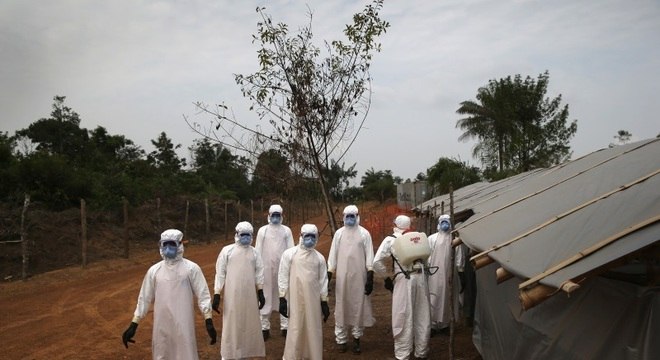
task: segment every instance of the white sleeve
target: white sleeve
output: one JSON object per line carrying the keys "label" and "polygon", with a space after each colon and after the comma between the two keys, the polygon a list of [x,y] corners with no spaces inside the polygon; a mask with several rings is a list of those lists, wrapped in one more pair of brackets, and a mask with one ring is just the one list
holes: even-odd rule
{"label": "white sleeve", "polygon": [[214,285],[214,294],[220,294],[224,286],[226,275],[226,268],[228,260],[229,252],[229,248],[234,245],[229,245],[224,247],[223,247],[217,259],[216,264],[216,271]]}
{"label": "white sleeve", "polygon": [[337,259],[338,244],[340,240],[341,236],[343,232],[343,228],[339,228],[335,233],[332,240],[330,249],[328,257],[327,267],[328,271],[334,273],[336,269]]}
{"label": "white sleeve", "polygon": [[193,292],[198,301],[198,306],[205,319],[212,318],[211,298],[206,280],[200,267],[194,262],[185,259],[189,267],[190,274],[189,277]]}
{"label": "white sleeve", "polygon": [[454,250],[455,261],[455,265],[457,269],[459,272],[463,272],[465,267],[465,264],[464,249],[462,244],[459,244]]}
{"label": "white sleeve", "polygon": [[373,263],[373,267],[374,271],[383,274],[387,273],[386,265],[385,260],[391,256],[391,251],[392,241],[396,238],[389,236],[383,240],[376,253],[374,259]]}
{"label": "white sleeve", "polygon": [[254,250],[256,262],[255,267],[255,282],[257,289],[261,289],[263,288],[264,280],[264,266],[262,258],[259,252],[256,249]]}
{"label": "white sleeve", "polygon": [[145,276],[139,293],[136,308],[134,312],[134,316],[131,322],[139,323],[140,320],[146,316],[154,299],[155,293],[155,276],[162,263],[160,262],[150,267]]}
{"label": "white sleeve", "polygon": [[287,237],[286,241],[287,245],[287,249],[290,248],[294,247],[295,245],[292,233],[290,228],[288,227],[286,227],[286,231]]}
{"label": "white sleeve", "polygon": [[295,247],[284,251],[281,258],[279,267],[278,276],[279,297],[285,297],[287,293],[289,288],[289,284],[290,266],[293,256],[296,252],[297,248]]}
{"label": "white sleeve", "polygon": [[263,251],[263,245],[265,234],[265,226],[263,226],[258,230],[255,242],[255,249],[261,254]]}
{"label": "white sleeve", "polygon": [[320,295],[321,301],[328,301],[328,282],[327,269],[325,259],[321,253],[315,250],[317,254],[319,259],[318,278],[319,284],[321,285],[320,289],[321,291]]}
{"label": "white sleeve", "polygon": [[373,271],[374,253],[373,244],[371,236],[368,230],[362,229],[363,244],[365,249],[365,262],[367,271]]}

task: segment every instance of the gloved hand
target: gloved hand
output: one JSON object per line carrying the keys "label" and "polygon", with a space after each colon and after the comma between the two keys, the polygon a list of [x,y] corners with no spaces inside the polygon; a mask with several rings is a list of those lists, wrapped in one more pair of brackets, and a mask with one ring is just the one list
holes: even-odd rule
{"label": "gloved hand", "polygon": [[384,287],[391,292],[393,292],[394,287],[394,283],[392,279],[390,277],[386,277],[384,283]]}
{"label": "gloved hand", "polygon": [[122,338],[123,344],[124,344],[127,349],[128,347],[128,342],[135,343],[135,341],[131,339],[135,336],[135,335],[138,324],[134,322],[131,322],[131,323],[125,332],[123,333]]}
{"label": "gloved hand", "polygon": [[212,320],[212,318],[209,318],[205,320],[206,329],[208,334],[211,339],[210,345],[212,345],[216,343],[217,339],[217,333],[214,327]]}
{"label": "gloved hand", "polygon": [[219,312],[220,298],[220,294],[214,294],[212,304],[212,309],[218,313],[221,313]]}
{"label": "gloved hand", "polygon": [[323,315],[323,320],[325,323],[330,314],[329,306],[327,301],[321,301],[321,308]]}
{"label": "gloved hand", "polygon": [[258,289],[257,294],[258,304],[258,308],[261,309],[262,309],[265,304],[265,298],[264,294],[263,289]]}
{"label": "gloved hand", "polygon": [[280,297],[279,300],[279,313],[283,316],[287,318],[288,318],[287,302],[286,298],[282,297]]}
{"label": "gloved hand", "polygon": [[367,270],[367,279],[365,285],[365,295],[369,295],[372,293],[373,289],[373,278],[374,274],[373,270],[369,270],[368,272]]}

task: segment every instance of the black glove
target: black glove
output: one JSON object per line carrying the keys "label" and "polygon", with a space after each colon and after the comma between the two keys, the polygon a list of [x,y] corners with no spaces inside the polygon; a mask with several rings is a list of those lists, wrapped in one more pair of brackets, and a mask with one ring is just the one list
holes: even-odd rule
{"label": "black glove", "polygon": [[125,332],[123,333],[122,338],[123,344],[124,344],[127,349],[128,347],[128,342],[135,343],[135,341],[131,339],[135,336],[135,335],[138,324],[134,322],[131,322],[131,323]]}
{"label": "black glove", "polygon": [[220,298],[220,294],[214,294],[212,304],[212,309],[218,313],[221,313],[219,312]]}
{"label": "black glove", "polygon": [[327,272],[328,282],[328,292],[330,292],[331,288],[330,283],[332,279],[333,273],[329,271]]}
{"label": "black glove", "polygon": [[258,304],[258,308],[261,309],[262,309],[265,304],[265,298],[264,294],[263,289],[258,289],[257,294]]}
{"label": "black glove", "polygon": [[394,287],[394,283],[392,279],[390,277],[386,277],[384,283],[384,287],[391,292],[393,292]]}
{"label": "black glove", "polygon": [[287,302],[286,298],[282,297],[280,297],[279,300],[279,313],[283,316],[287,318],[288,318],[287,303]]}
{"label": "black glove", "polygon": [[325,323],[330,314],[329,306],[327,301],[321,301],[321,308],[323,315],[323,320]]}
{"label": "black glove", "polygon": [[365,286],[365,295],[369,295],[372,293],[373,289],[373,278],[374,274],[373,270],[369,270],[368,272],[367,270],[367,278]]}
{"label": "black glove", "polygon": [[208,334],[211,339],[210,345],[212,345],[216,343],[217,339],[217,333],[214,327],[212,320],[212,318],[209,318],[205,320],[206,329]]}

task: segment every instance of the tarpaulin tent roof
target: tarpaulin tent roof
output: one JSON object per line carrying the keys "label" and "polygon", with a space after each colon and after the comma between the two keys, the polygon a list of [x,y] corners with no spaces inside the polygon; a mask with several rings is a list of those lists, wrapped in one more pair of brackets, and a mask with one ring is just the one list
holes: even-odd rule
{"label": "tarpaulin tent roof", "polygon": [[[471,259],[477,260],[489,257],[510,273],[525,280],[519,287],[521,291],[539,284],[555,289],[562,288],[571,292],[583,276],[611,262],[648,246],[660,240],[660,139],[656,138],[601,150],[551,168],[535,170],[492,183],[477,183],[458,190],[454,193],[454,213],[470,211],[471,216],[457,225],[456,231],[467,246],[480,253]],[[424,210],[442,201],[450,202],[447,194],[421,204],[418,208]],[[575,285],[568,290],[566,284]]]}

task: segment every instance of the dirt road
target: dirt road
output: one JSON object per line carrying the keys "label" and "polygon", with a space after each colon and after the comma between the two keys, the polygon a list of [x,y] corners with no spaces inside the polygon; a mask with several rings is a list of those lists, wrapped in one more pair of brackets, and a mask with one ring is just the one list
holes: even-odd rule
{"label": "dirt road", "polygon": [[[0,304],[1,308],[0,335],[4,345],[0,353],[0,359],[151,359],[152,313],[140,323],[134,343],[126,350],[121,341],[121,335],[130,322],[143,277],[150,266],[160,260],[155,246],[153,251],[132,255],[131,259],[109,260],[91,264],[84,270],[76,266],[35,276],[24,282],[19,281],[0,284]],[[374,327],[366,329],[362,344],[362,355],[338,354],[334,348],[334,319],[332,315],[324,325],[324,359],[393,359],[393,347],[390,326],[390,294],[382,286],[382,279],[377,276],[372,301],[377,323]],[[207,245],[192,244],[185,249],[185,256],[201,266],[211,290],[215,271],[215,262],[220,249],[226,242],[215,241]],[[457,359],[481,359],[471,343],[469,328],[458,326],[454,354]],[[208,337],[204,329],[202,317],[197,310],[196,327],[200,359],[219,359],[219,338],[217,345],[208,345]],[[267,359],[280,359],[283,353],[284,339],[276,330],[266,344]],[[448,335],[431,338],[432,359],[448,359]],[[219,335],[221,332],[221,317],[214,313],[214,322]],[[328,247],[329,239],[321,240],[320,246]],[[272,324],[279,324],[274,313]],[[334,301],[331,297],[330,302],[332,312]]]}

